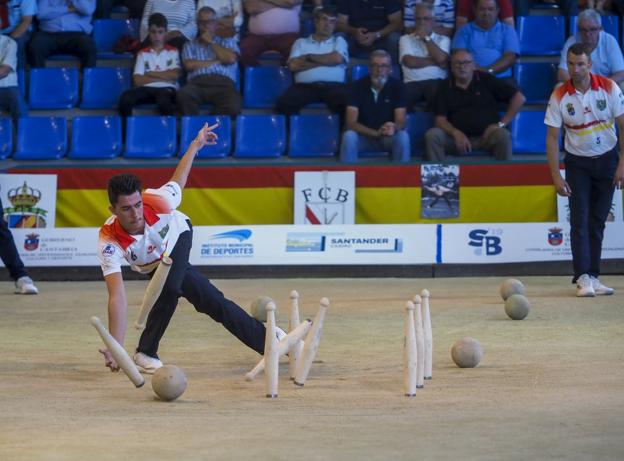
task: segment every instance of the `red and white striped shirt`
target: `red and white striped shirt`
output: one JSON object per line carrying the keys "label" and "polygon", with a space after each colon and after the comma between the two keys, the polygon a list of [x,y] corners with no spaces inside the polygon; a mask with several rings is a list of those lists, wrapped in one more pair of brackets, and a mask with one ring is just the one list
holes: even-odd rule
{"label": "red and white striped shirt", "polygon": [[565,129],[565,150],[574,155],[590,157],[601,155],[612,149],[617,144],[617,137],[614,119],[624,113],[624,96],[618,85],[613,81],[605,77],[590,73],[590,89],[584,93],[578,92],[569,79],[554,91],[550,97],[544,123],[549,126],[560,128],[562,124]]}
{"label": "red and white striped shirt", "polygon": [[116,216],[110,216],[100,230],[99,235],[98,255],[104,276],[117,272],[121,272],[121,266],[124,260],[128,262],[133,270],[142,273],[148,273],[155,269],[163,254],[169,254],[175,245],[180,234],[190,229],[187,221],[188,217],[175,209],[181,204],[182,194],[180,186],[172,181],[157,189],[146,189],[142,195],[145,224],[143,234],[130,235],[121,226]]}

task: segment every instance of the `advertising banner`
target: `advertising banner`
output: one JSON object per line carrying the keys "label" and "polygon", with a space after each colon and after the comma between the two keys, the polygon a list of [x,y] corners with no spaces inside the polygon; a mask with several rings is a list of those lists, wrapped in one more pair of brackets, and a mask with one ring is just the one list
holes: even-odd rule
{"label": "advertising banner", "polygon": [[305,172],[295,171],[294,190],[294,224],[321,225],[342,225],[355,223],[355,171],[333,171]]}
{"label": "advertising banner", "polygon": [[55,228],[55,219],[57,180],[57,176],[53,174],[0,174],[0,197],[4,211],[4,217],[10,228]]}

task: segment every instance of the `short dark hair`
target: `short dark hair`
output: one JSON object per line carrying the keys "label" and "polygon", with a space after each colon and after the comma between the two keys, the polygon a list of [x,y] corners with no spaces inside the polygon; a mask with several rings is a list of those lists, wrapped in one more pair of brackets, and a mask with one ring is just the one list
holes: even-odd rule
{"label": "short dark hair", "polygon": [[162,27],[166,30],[168,26],[168,22],[166,17],[161,13],[154,13],[152,14],[151,14],[148,20],[148,28],[152,26],[153,25],[157,27]]}
{"label": "short dark hair", "polygon": [[318,19],[319,18],[323,15],[325,15],[332,18],[337,16],[337,11],[335,7],[329,6],[324,6],[314,10],[314,19]]}
{"label": "short dark hair", "polygon": [[579,56],[584,54],[585,55],[589,58],[591,59],[591,49],[589,45],[579,42],[577,42],[570,46],[567,53],[568,54],[572,53],[573,54]]}
{"label": "short dark hair", "polygon": [[117,202],[120,195],[131,195],[136,192],[141,192],[142,187],[140,179],[135,175],[126,173],[122,173],[114,176],[109,179],[108,186],[108,196],[110,204],[114,206]]}

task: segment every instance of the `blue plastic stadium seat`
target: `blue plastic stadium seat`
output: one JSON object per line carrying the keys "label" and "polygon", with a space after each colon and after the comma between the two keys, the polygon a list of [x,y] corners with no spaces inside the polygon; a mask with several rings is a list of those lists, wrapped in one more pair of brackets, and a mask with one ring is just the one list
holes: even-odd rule
{"label": "blue plastic stadium seat", "polygon": [[131,79],[130,68],[99,67],[84,69],[82,92],[82,101],[79,108],[86,109],[116,109],[118,106],[118,101],[121,94],[132,86]]}
{"label": "blue plastic stadium seat", "polygon": [[284,154],[286,145],[285,138],[286,133],[285,126],[285,117],[282,115],[238,115],[236,121],[236,146],[234,154],[235,157],[249,158],[255,158],[278,157]]}
{"label": "blue plastic stadium seat", "polygon": [[18,87],[19,85],[20,92],[22,96],[26,99],[27,88],[26,87],[26,78],[25,71],[22,67],[22,69],[17,69]]}
{"label": "blue plastic stadium seat", "polygon": [[557,81],[557,64],[546,62],[527,62],[525,63],[519,63],[514,66],[514,76],[520,90],[526,98],[526,102],[530,104],[543,104],[547,103]]}
{"label": "blue plastic stadium seat", "polygon": [[[603,30],[618,39],[619,33],[619,17],[616,15],[602,15],[601,17]],[[569,35],[574,35],[577,33],[578,21],[578,16],[570,16],[570,28]]]}
{"label": "blue plastic stadium seat", "polygon": [[166,158],[171,157],[177,153],[176,127],[176,120],[174,116],[134,116],[127,118],[126,127],[126,143],[124,157],[133,158]]}
{"label": "blue plastic stadium seat", "polygon": [[311,114],[293,115],[290,118],[288,157],[331,157],[336,155],[338,149],[339,139],[339,117],[335,115]]}
{"label": "blue plastic stadium seat", "polygon": [[70,68],[34,68],[30,70],[29,93],[29,104],[31,109],[68,109],[76,106],[78,102],[79,91],[78,88],[78,69],[74,67]]}
{"label": "blue plastic stadium seat", "polygon": [[[369,70],[368,65],[364,64],[358,64],[351,67],[351,73],[350,77],[351,81],[354,81],[369,75]],[[398,64],[393,64],[392,69],[392,77],[402,81],[401,68]]]}
{"label": "blue plastic stadium seat", "polygon": [[517,16],[517,31],[520,43],[520,55],[544,55],[553,56],[560,55],[565,39],[565,18],[561,16]]}
{"label": "blue plastic stadium seat", "polygon": [[16,151],[13,157],[16,160],[45,160],[58,159],[65,156],[67,149],[67,122],[65,117],[23,117],[18,120],[17,141],[17,146]]}
{"label": "blue plastic stadium seat", "polygon": [[75,159],[94,159],[113,158],[117,157],[121,154],[122,142],[122,137],[121,118],[118,116],[78,116],[73,118],[72,125],[72,144],[68,157]]}
{"label": "blue plastic stadium seat", "polygon": [[515,154],[540,154],[544,155],[546,151],[546,147],[545,143],[547,128],[544,123],[545,111],[520,111],[514,119],[511,126],[512,144],[512,149]]}
{"label": "blue plastic stadium seat", "polygon": [[133,59],[132,53],[126,53],[118,54],[113,51],[115,45],[121,37],[125,35],[139,40],[139,21],[136,19],[98,19],[93,21],[93,36],[97,52],[98,59],[125,59],[123,58]]}
{"label": "blue plastic stadium seat", "polygon": [[412,157],[420,157],[424,156],[425,145],[424,144],[424,137],[427,130],[433,127],[433,123],[434,117],[432,113],[428,112],[422,112],[407,113],[406,128],[409,134]]}
{"label": "blue plastic stadium seat", "polygon": [[219,126],[212,131],[218,136],[218,142],[214,145],[205,145],[199,152],[197,157],[202,158],[220,158],[228,156],[231,151],[231,119],[227,116],[184,116],[181,120],[181,128],[179,156],[182,156],[186,151],[188,147],[204,124],[214,125],[218,120]]}
{"label": "blue plastic stadium seat", "polygon": [[286,67],[268,66],[260,66],[258,67],[246,67],[244,72],[243,91],[243,106],[246,108],[273,108],[278,97],[286,91],[292,84],[292,74]]}
{"label": "blue plastic stadium seat", "polygon": [[8,158],[12,154],[13,148],[13,134],[12,119],[9,117],[0,117],[0,160]]}

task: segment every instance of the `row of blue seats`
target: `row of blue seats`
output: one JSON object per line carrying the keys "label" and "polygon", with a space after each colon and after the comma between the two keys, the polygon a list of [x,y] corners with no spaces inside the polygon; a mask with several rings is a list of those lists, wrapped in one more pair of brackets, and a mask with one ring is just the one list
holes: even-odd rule
{"label": "row of blue seats", "polygon": [[[30,108],[38,110],[69,109],[78,106],[83,109],[116,109],[120,95],[132,86],[130,68],[101,67],[84,69],[81,93],[79,89],[79,73],[77,68],[69,68],[39,68],[30,70],[28,88],[28,101]],[[293,82],[292,73],[285,67],[269,66],[245,67],[243,82],[243,107],[248,108],[269,109],[274,107],[277,99]],[[540,62],[516,63],[514,73],[520,89],[525,95],[529,104],[538,104],[546,102],[556,82],[556,67],[554,63]],[[356,65],[351,68],[351,81],[368,74],[368,67],[364,65]],[[20,73],[23,88],[24,74]]]}
{"label": "row of blue seats", "polygon": [[[282,115],[239,115],[233,130],[231,118],[224,116],[189,116],[181,118],[180,139],[178,144],[176,118],[171,116],[151,116],[131,117],[127,118],[125,146],[122,142],[122,124],[120,116],[78,116],[73,119],[71,145],[68,152],[67,119],[63,117],[23,117],[18,120],[16,149],[13,154],[13,130],[11,118],[0,118],[0,160],[11,157],[15,160],[53,160],[68,156],[73,159],[110,159],[122,155],[126,158],[167,158],[183,154],[204,123],[214,124],[218,121],[219,125],[216,129],[219,139],[216,145],[206,146],[197,155],[201,158],[222,158],[231,155],[240,158],[276,158],[286,155],[290,157],[333,157],[337,155],[340,141],[339,117],[334,115],[311,114],[289,116],[287,137],[287,118]],[[524,111],[519,113],[511,126],[514,152],[544,154],[546,130],[543,111]],[[425,112],[408,113],[406,129],[410,135],[413,157],[423,157],[424,134],[433,124],[433,115]]]}

